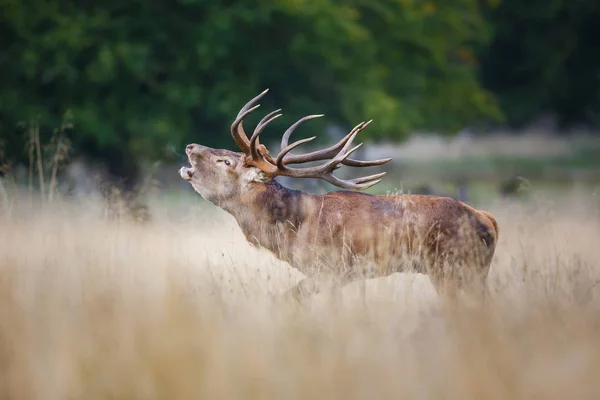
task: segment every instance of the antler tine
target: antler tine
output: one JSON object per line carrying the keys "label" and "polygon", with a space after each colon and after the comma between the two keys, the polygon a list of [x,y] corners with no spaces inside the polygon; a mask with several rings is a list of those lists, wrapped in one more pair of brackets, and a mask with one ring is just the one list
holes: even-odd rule
{"label": "antler tine", "polygon": [[[360,167],[364,167],[380,165],[389,162],[391,158],[382,159],[367,161],[356,160],[347,158],[343,160],[342,164],[349,166]],[[369,125],[373,120],[369,120],[369,121],[358,124],[340,143],[347,139],[350,143],[357,134]]]}
{"label": "antler tine", "polygon": [[283,114],[276,114],[282,110],[278,109],[273,111],[265,116],[261,120],[257,125],[250,140],[250,151],[253,158],[258,158],[259,156],[257,149],[256,151],[256,146],[258,143],[258,138],[260,134],[268,124],[269,124],[274,120]]}
{"label": "antler tine", "polygon": [[237,114],[236,118],[232,124],[230,129],[232,136],[234,140],[238,146],[244,153],[249,154],[250,150],[250,142],[243,128],[242,123],[243,119],[250,113],[260,106],[259,104],[253,105],[270,90],[266,88],[263,92],[256,96],[244,105]]}
{"label": "antler tine", "polygon": [[322,117],[325,115],[323,114],[319,114],[317,115],[312,115],[306,116],[302,118],[289,127],[284,133],[282,137],[280,150],[281,149],[283,152],[284,148],[288,147],[288,142],[290,137],[293,132],[299,125],[308,120],[311,119]]}
{"label": "antler tine", "polygon": [[[373,121],[371,120],[366,122],[362,122],[353,128],[352,131],[345,136],[333,146],[323,149],[300,155],[288,154],[286,158],[283,161],[284,164],[295,164],[329,159],[335,156],[357,130],[361,131]],[[382,159],[367,161],[356,160],[348,158],[341,163],[344,165],[355,167],[365,167],[381,165],[391,161],[391,158]],[[295,124],[286,131],[282,139],[281,152],[287,145],[289,137],[293,131],[292,127],[295,129],[299,123],[304,121],[306,119],[302,119]]]}
{"label": "antler tine", "polygon": [[351,182],[359,184],[365,183],[370,181],[378,179],[383,177],[388,172],[381,172],[383,173],[374,174],[369,176],[358,178],[351,180]]}
{"label": "antler tine", "polygon": [[285,175],[293,177],[322,177],[323,174],[330,174],[336,167],[340,163],[348,157],[362,145],[361,143],[349,150],[348,149],[352,144],[353,139],[355,138],[359,131],[357,129],[352,135],[338,154],[328,162],[319,166],[300,169],[287,167],[283,162],[284,156],[290,151],[301,144],[314,139],[314,137],[302,140],[294,143],[286,147],[278,156],[276,162],[278,170],[281,175]]}
{"label": "antler tine", "polygon": [[268,88],[263,91],[263,92],[256,96],[245,104],[240,110],[237,115],[236,119],[240,117],[242,113],[246,111],[266,94],[269,90]]}
{"label": "antler tine", "polygon": [[282,115],[283,114],[278,114],[277,116],[273,117],[273,116],[281,111],[281,109],[278,109],[271,112],[261,119],[257,125],[254,132],[258,131],[263,129],[273,120]]}
{"label": "antler tine", "polygon": [[373,175],[366,177],[356,179],[348,180],[343,180],[332,175],[328,175],[322,178],[330,183],[337,186],[345,189],[364,190],[377,184],[382,181],[381,177],[387,173],[384,172],[382,173]]}
{"label": "antler tine", "polygon": [[280,163],[282,162],[284,157],[292,150],[300,145],[313,140],[317,137],[315,136],[308,138],[300,140],[299,140],[284,148],[280,152],[277,157],[277,162]]}
{"label": "antler tine", "polygon": [[[358,128],[366,123],[362,122],[351,130],[352,131],[342,138],[339,142],[332,146],[327,148],[300,155],[287,154],[289,155],[284,161],[285,164],[305,163],[306,162],[317,161],[333,158],[347,142],[350,137]],[[286,131],[282,139],[281,150],[283,152],[284,147],[288,146],[288,141],[289,137],[295,128],[302,122],[310,118],[306,117],[300,120]]]}
{"label": "antler tine", "polygon": [[313,140],[317,137],[315,136],[308,138],[297,141],[287,146],[281,150],[276,159],[277,166],[282,165],[284,166],[283,159],[289,152],[300,145]]}
{"label": "antler tine", "polygon": [[240,114],[232,124],[232,128],[237,128],[237,127],[245,117],[255,110],[260,107],[260,104],[258,104],[254,106],[253,107],[246,110],[242,113],[240,113]]}
{"label": "antler tine", "polygon": [[346,159],[343,164],[348,166],[359,167],[366,167],[373,166],[382,165],[392,160],[392,158],[384,158],[386,159],[381,159],[375,160],[365,161],[350,159]]}

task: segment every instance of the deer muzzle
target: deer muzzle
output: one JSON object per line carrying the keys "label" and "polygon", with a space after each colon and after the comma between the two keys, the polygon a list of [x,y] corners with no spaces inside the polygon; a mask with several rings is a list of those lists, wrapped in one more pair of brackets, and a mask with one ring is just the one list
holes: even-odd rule
{"label": "deer muzzle", "polygon": [[194,173],[194,169],[192,168],[185,167],[181,167],[179,171],[181,178],[187,181],[191,180],[192,177]]}

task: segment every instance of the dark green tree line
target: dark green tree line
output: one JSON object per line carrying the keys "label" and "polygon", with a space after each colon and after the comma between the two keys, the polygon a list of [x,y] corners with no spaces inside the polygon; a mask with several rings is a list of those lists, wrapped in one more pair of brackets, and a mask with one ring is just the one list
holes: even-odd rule
{"label": "dark green tree line", "polygon": [[69,137],[78,152],[109,161],[114,175],[135,177],[137,160],[169,157],[168,148],[181,149],[189,140],[234,149],[228,127],[241,105],[266,88],[272,88],[259,113],[250,117],[248,127],[273,108],[283,108],[284,115],[263,133],[264,140],[276,140],[285,128],[305,114],[324,113],[327,118],[315,120],[298,130],[298,137],[315,134],[321,138],[325,123],[337,123],[349,129],[358,122],[373,118],[374,122],[360,137],[402,139],[413,129],[434,130],[450,134],[467,125],[495,122],[523,123],[543,112],[557,113],[563,122],[599,123],[600,94],[600,54],[595,48],[599,31],[600,3],[592,0],[565,1],[477,0],[255,0],[92,1],[88,0],[3,0],[0,4],[0,132],[5,155],[25,158],[22,124],[37,121],[46,140],[68,109],[72,113],[74,128]]}
{"label": "dark green tree line", "polygon": [[[265,139],[278,137],[284,128],[304,114],[325,113],[327,119],[311,121],[311,129],[319,135],[325,122],[337,122],[348,128],[365,119],[375,120],[363,136],[402,138],[413,128],[454,130],[468,123],[498,115],[492,97],[477,83],[473,47],[476,38],[485,38],[485,23],[474,0],[434,1],[355,0],[347,2],[327,0],[228,1],[224,0],[132,1],[109,0],[102,2],[89,1],[3,0],[0,21],[2,36],[0,111],[2,136],[11,135],[19,122],[35,118],[47,130],[59,124],[59,119],[67,109],[72,110],[74,127],[72,142],[92,155],[117,158],[164,157],[167,145],[179,148],[191,139],[215,146],[233,146],[227,128],[242,104],[266,88],[272,88],[260,112],[282,107],[285,115],[264,133]],[[248,122],[257,122],[258,114]]]}
{"label": "dark green tree line", "polygon": [[498,7],[488,8],[487,19],[494,30],[492,41],[480,51],[482,84],[496,95],[507,122],[517,127],[527,123],[540,114],[554,114],[563,129],[577,123],[600,129],[600,53],[597,48],[600,35],[600,2],[592,0],[551,0],[545,1],[533,0],[502,0]]}

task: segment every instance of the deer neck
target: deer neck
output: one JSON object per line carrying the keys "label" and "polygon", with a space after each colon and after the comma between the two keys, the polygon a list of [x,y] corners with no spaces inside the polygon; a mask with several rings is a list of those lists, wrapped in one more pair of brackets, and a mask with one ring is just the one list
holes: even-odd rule
{"label": "deer neck", "polygon": [[287,248],[289,244],[292,248],[295,241],[296,233],[299,227],[306,219],[306,208],[310,195],[297,190],[289,189],[274,181],[264,184],[257,184],[234,199],[220,203],[219,206],[231,214],[235,219],[249,242],[256,246],[263,247],[275,253],[280,258],[288,260]]}

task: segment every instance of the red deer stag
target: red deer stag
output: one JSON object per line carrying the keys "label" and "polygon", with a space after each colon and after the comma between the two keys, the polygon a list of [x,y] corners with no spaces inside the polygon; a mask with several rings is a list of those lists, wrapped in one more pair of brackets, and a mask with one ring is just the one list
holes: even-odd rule
{"label": "red deer stag", "polygon": [[[308,291],[317,292],[321,278],[333,278],[340,286],[360,278],[382,277],[409,269],[428,274],[438,293],[447,289],[466,289],[478,286],[486,293],[486,280],[498,238],[498,224],[489,212],[477,210],[460,201],[446,197],[404,194],[394,195],[373,195],[345,190],[316,195],[286,188],[273,179],[278,176],[301,178],[319,178],[344,189],[366,189],[380,182],[385,172],[350,180],[343,180],[331,174],[341,165],[360,167],[381,165],[391,160],[359,161],[348,157],[363,144],[352,147],[353,140],[371,121],[360,123],[336,144],[328,148],[304,154],[291,154],[292,150],[315,137],[288,144],[291,134],[303,122],[323,115],[312,115],[301,118],[283,133],[279,155],[273,156],[259,140],[259,136],[266,126],[281,115],[278,110],[271,112],[259,122],[249,139],[242,126],[242,120],[260,105],[255,105],[268,89],[244,105],[231,126],[231,135],[242,152],[210,148],[197,144],[187,144],[186,151],[191,167],[182,167],[178,173],[204,198],[233,215],[249,243],[266,249],[304,274],[306,278],[288,292],[297,298]],[[327,160],[322,165],[300,168],[288,165]],[[473,285],[465,285],[467,275],[471,276]]]}

